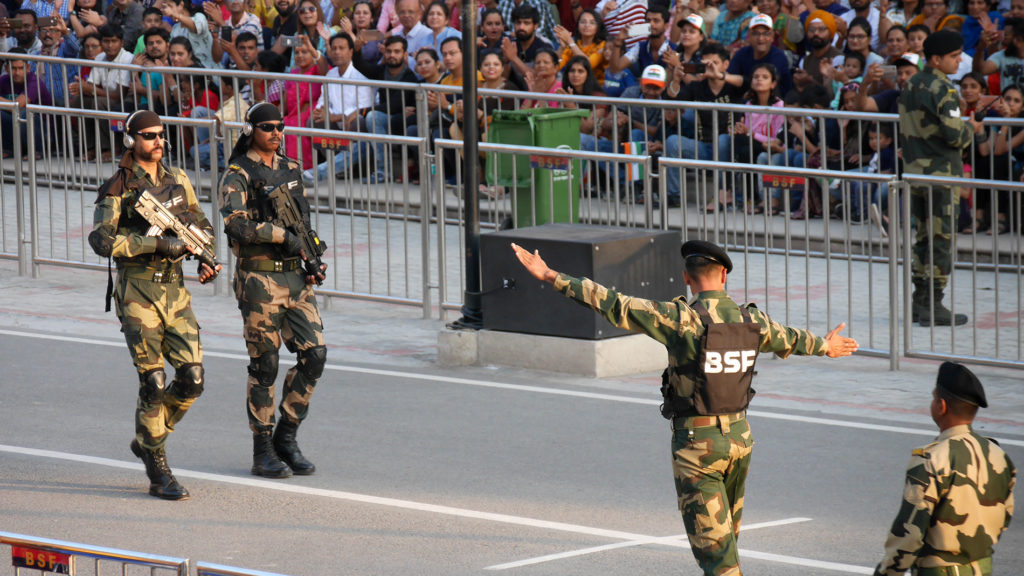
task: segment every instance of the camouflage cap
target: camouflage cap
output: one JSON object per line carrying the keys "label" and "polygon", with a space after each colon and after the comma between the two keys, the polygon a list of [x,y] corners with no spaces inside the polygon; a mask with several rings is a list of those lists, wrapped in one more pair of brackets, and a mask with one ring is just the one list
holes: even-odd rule
{"label": "camouflage cap", "polygon": [[693,257],[703,257],[718,263],[725,267],[727,273],[732,271],[733,265],[730,258],[724,249],[713,243],[701,240],[691,240],[684,243],[681,247],[681,253],[684,260]]}
{"label": "camouflage cap", "polygon": [[960,364],[946,361],[940,367],[935,386],[957,399],[966,403],[984,408],[987,408],[987,400],[982,385],[976,376],[966,367]]}

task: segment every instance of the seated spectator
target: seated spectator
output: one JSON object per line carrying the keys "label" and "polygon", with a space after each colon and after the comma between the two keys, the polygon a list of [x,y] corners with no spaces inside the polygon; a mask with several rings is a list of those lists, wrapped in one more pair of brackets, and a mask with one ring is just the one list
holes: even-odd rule
{"label": "seated spectator", "polygon": [[164,0],[163,9],[165,15],[175,19],[171,32],[171,38],[183,37],[188,39],[193,49],[193,58],[205,68],[212,69],[217,67],[213,59],[212,50],[213,39],[206,15],[202,11],[201,7],[197,7],[187,0]]}
{"label": "seated spectator", "polygon": [[515,30],[515,22],[524,17],[522,11],[517,16],[516,11],[529,7],[537,15],[535,32],[549,47],[554,40],[554,32],[555,23],[549,7],[549,3],[545,0],[499,0],[496,7],[503,16],[506,29]]}
{"label": "seated spectator", "polygon": [[751,19],[749,24],[748,45],[735,52],[728,67],[726,80],[736,86],[747,86],[752,73],[760,64],[767,63],[772,64],[778,77],[778,88],[783,95],[793,89],[788,60],[782,51],[771,44],[774,36],[771,19],[767,15],[760,14]]}
{"label": "seated spectator", "polygon": [[[224,68],[228,68],[231,61],[235,60],[224,49],[237,45],[237,38],[242,34],[246,33],[251,34],[256,41],[255,50],[252,54],[252,61],[259,50],[264,50],[264,44],[262,30],[258,17],[247,10],[247,4],[245,0],[226,0],[225,4],[231,16],[226,20],[213,23],[220,26],[221,31],[212,45],[212,58]],[[223,28],[230,30],[231,35],[230,40],[224,38]]]}
{"label": "seated spectator", "polygon": [[485,51],[501,50],[502,43],[508,36],[501,13],[495,8],[488,8],[482,14],[480,27],[481,35],[477,38],[478,56],[478,61],[480,58],[480,54]]}
{"label": "seated spectator", "polygon": [[[421,48],[431,46],[432,36],[431,31],[422,22],[423,9],[420,0],[396,0],[396,7],[397,19],[400,25],[392,29],[392,35],[403,37],[406,41],[407,53],[414,54]],[[409,68],[413,67],[415,63],[410,56],[408,63]]]}
{"label": "seated spectator", "polygon": [[[529,92],[553,94],[563,87],[558,78],[558,71],[557,66],[558,58],[553,50],[544,48],[536,52],[533,71],[525,77]],[[530,99],[524,99],[521,104],[520,109],[543,107],[556,108],[560,106],[558,101],[546,101]]]}
{"label": "seated spectator", "polygon": [[161,27],[155,27],[146,31],[142,38],[146,47],[145,51],[133,59],[133,63],[143,68],[134,73],[133,89],[140,108],[147,108],[153,110],[160,115],[168,115],[167,107],[170,96],[161,73],[149,71],[145,68],[160,67],[166,67],[168,63],[169,33]]}
{"label": "seated spectator", "polygon": [[427,46],[439,51],[441,43],[449,38],[457,38],[461,40],[462,33],[448,25],[450,20],[450,11],[448,5],[443,1],[439,0],[435,0],[428,5],[424,19],[424,23],[430,31]]}
{"label": "seated spectator", "polygon": [[[316,82],[286,80],[283,93],[284,115],[284,122],[286,126],[306,127],[312,112],[313,104],[319,99],[323,84]],[[295,60],[295,67],[288,72],[293,75],[322,76],[327,72],[327,63],[325,58],[313,48],[308,36],[298,35],[302,43],[293,49],[293,56]],[[293,135],[284,135],[286,155],[301,162],[303,169],[309,170],[313,165],[312,142],[310,138]]]}
{"label": "seated spectator", "polygon": [[704,24],[704,28],[703,32],[706,39],[710,35],[713,26],[720,13],[717,6],[703,0],[691,0],[688,2],[674,2],[672,16],[669,25],[669,38],[678,45],[680,42],[681,23],[690,15],[695,15],[700,17]]}
{"label": "seated spectator", "polygon": [[[198,71],[203,70],[200,64],[195,64],[196,71],[193,75],[182,75],[179,82],[178,115],[185,118],[208,118],[213,116],[215,112],[220,109],[220,99],[211,78]],[[182,128],[184,147],[188,152],[197,144],[210,142],[210,132],[208,127]]]}
{"label": "seated spectator", "polygon": [[[1010,126],[1000,126],[996,132],[991,153],[994,159],[982,158],[975,170],[979,178],[1010,181],[1020,181],[1024,173],[1024,130]],[[985,232],[989,234],[1004,234],[1010,232],[1010,221],[1008,216],[1011,212],[1010,192],[1006,190],[980,190],[976,191],[976,232]],[[1024,118],[1024,87],[1016,84],[1003,90],[1002,97],[992,106],[1001,118]],[[981,156],[987,156],[984,147]],[[992,213],[996,213],[996,218],[992,219]]]}
{"label": "seated spectator", "polygon": [[[920,59],[917,54],[909,52],[896,60],[897,74],[894,86],[887,80],[883,76],[882,66],[877,64],[869,66],[858,91],[857,110],[863,112],[898,113],[898,101],[902,90],[913,75],[920,71],[919,65]],[[874,93],[873,97],[868,95]]]}
{"label": "seated spectator", "polygon": [[[863,76],[866,69],[864,57],[859,52],[849,52],[842,56],[842,65],[838,68],[828,63],[822,63],[823,70],[823,76],[830,80],[829,93],[834,94],[830,109],[840,109],[841,91],[842,87],[854,84],[859,88],[860,84],[863,80]],[[856,89],[852,94],[854,99],[852,106],[856,107]]]}
{"label": "seated spectator", "polygon": [[106,7],[104,13],[107,23],[118,26],[123,32],[122,42],[124,46],[134,47],[142,32],[142,16],[144,9],[141,4],[133,0],[112,0]]}
{"label": "seated spectator", "polygon": [[[296,34],[298,38],[308,38],[312,47],[315,52],[323,53],[327,51],[327,43],[329,36],[324,19],[322,10],[317,0],[300,0],[297,7],[298,19]],[[294,52],[292,61],[294,65]]]}
{"label": "seated spectator", "polygon": [[909,46],[907,38],[907,32],[904,27],[896,25],[889,28],[886,39],[884,54],[887,64],[891,64],[900,56],[909,50]]}
{"label": "seated spectator", "polygon": [[631,26],[644,23],[645,17],[648,7],[648,0],[601,0],[594,8],[601,16],[606,28],[609,38],[614,38],[623,41],[625,45],[624,52],[628,52],[633,46],[643,40],[645,36],[630,36],[628,32]]}
{"label": "seated spectator", "polygon": [[645,21],[651,29],[648,36],[628,49],[622,59],[626,61],[634,75],[638,75],[649,66],[656,64],[663,67],[668,66],[664,57],[666,53],[673,53],[677,50],[677,46],[666,38],[666,31],[669,13],[665,7],[650,7],[645,14]]}
{"label": "seated spectator", "polygon": [[[678,123],[678,109],[628,105],[619,106],[620,114],[624,113],[629,116],[629,142],[646,143],[647,153],[661,155],[664,148],[665,137],[676,130]],[[651,65],[644,70],[640,79],[640,86],[631,88],[624,92],[621,99],[641,99],[647,101],[660,101],[666,99],[665,93],[667,86],[667,74],[664,68],[659,65]]]}
{"label": "seated spectator", "polygon": [[[513,15],[514,42],[510,40],[503,41],[501,48],[504,57],[511,65],[513,70],[524,78],[529,76],[538,53],[544,50],[553,51],[552,46],[543,39],[537,36],[536,32],[540,19],[536,9],[531,5],[525,3],[514,10]],[[557,72],[557,56],[555,62]]]}
{"label": "seated spectator", "polygon": [[264,101],[277,105],[280,105],[284,88],[284,80],[273,77],[278,74],[282,74],[286,71],[287,63],[283,56],[271,50],[264,50],[258,54],[253,71],[271,75],[269,79],[253,79],[249,81],[252,91],[253,104]]}
{"label": "seated spectator", "polygon": [[908,22],[921,13],[923,6],[922,0],[895,0],[885,15],[888,20],[895,26],[899,26],[908,27]]}
{"label": "seated spectator", "polygon": [[996,52],[984,59],[991,42],[995,39],[996,33],[983,33],[976,52],[973,58],[974,66],[974,71],[984,75],[998,74],[1000,79],[1000,89],[1004,90],[1011,86],[1019,84],[1024,80],[1024,20],[1015,20],[1006,28],[1011,37],[1010,44],[1003,50]]}
{"label": "seated spectator", "polygon": [[964,53],[973,56],[983,30],[995,31],[1004,28],[1004,18],[988,0],[967,0],[967,16],[964,20],[961,30],[961,35],[964,40]]}
{"label": "seated spectator", "polygon": [[[125,69],[113,69],[99,66],[90,70],[86,79],[80,77],[68,87],[72,107],[102,110],[129,112],[134,110],[134,103],[130,95],[132,80],[131,70]],[[100,29],[102,52],[94,59],[98,62],[115,62],[119,64],[130,64],[133,58],[132,54],[123,49],[122,32],[118,25],[107,24]],[[103,157],[107,162],[112,158],[111,143],[116,147],[119,143],[110,135],[106,122],[87,120],[82,135],[86,144],[84,148],[88,150],[87,159],[92,160],[96,158],[97,150],[104,151]],[[101,134],[98,148],[95,140],[96,134]]]}
{"label": "seated spectator", "polygon": [[[597,97],[605,96],[590,65],[589,59],[583,56],[573,56],[565,67],[563,73],[563,88],[557,91],[558,94],[570,94]],[[563,107],[567,109],[579,109],[591,111],[589,116],[581,120],[580,130],[581,134],[593,135],[596,127],[602,120],[608,111],[606,106],[596,106],[590,102],[564,102]]]}
{"label": "seated spectator", "polygon": [[107,18],[97,7],[100,0],[76,0],[74,3],[74,9],[70,11],[67,20],[76,37],[80,40],[89,34],[98,33],[99,28],[107,23]]}
{"label": "seated spectator", "polygon": [[[365,129],[366,125],[363,115],[374,106],[373,89],[368,86],[359,86],[352,84],[329,83],[320,96],[310,117],[310,127],[332,129],[352,132]],[[336,64],[327,72],[326,77],[347,80],[364,80],[368,79],[352,65],[355,43],[347,33],[340,33],[332,36],[329,49],[331,61]],[[323,180],[330,174],[345,173],[350,167],[358,165],[360,160],[360,145],[350,145],[345,148],[335,150],[334,161],[329,173],[327,161],[316,166],[315,180]],[[314,177],[313,170],[308,170],[302,175],[306,181],[312,181]]]}
{"label": "seated spectator", "polygon": [[[839,153],[838,149],[828,149],[828,142],[821,141],[820,119],[816,117],[800,117],[788,116],[787,120],[788,128],[783,134],[784,150],[771,156],[771,165],[782,166],[838,169],[842,166],[825,165],[829,160]],[[799,209],[790,214],[792,219],[818,218],[829,212],[828,203],[829,197],[822,194],[824,186],[814,179],[806,178],[803,193],[795,189],[791,191],[791,206],[800,205]],[[795,107],[821,110],[828,108],[829,96],[827,91],[820,86],[804,92]],[[781,199],[783,191],[777,190],[772,195],[774,199]],[[843,136],[830,134],[826,128],[826,137],[832,136],[837,140]],[[827,188],[831,189],[831,181]]]}
{"label": "seated spectator", "polygon": [[873,52],[881,54],[885,45],[884,41],[892,24],[879,10],[871,0],[849,0],[850,10],[838,16],[845,23],[848,33],[852,25],[853,21],[859,18],[866,21],[870,37],[869,49]]}
{"label": "seated spectator", "polygon": [[[292,48],[284,46],[282,37],[294,37],[297,33],[299,27],[298,6],[298,0],[274,0],[274,7],[276,11],[276,16],[271,17],[270,36],[267,40],[272,42],[270,50],[285,57],[286,66],[292,62]],[[268,17],[270,13],[265,13],[262,17]],[[267,24],[264,19],[263,23],[266,28]]]}
{"label": "seated spectator", "polygon": [[[768,164],[772,153],[780,153],[786,151],[779,136],[786,120],[786,116],[751,112],[747,112],[742,121],[736,122],[732,127],[733,140],[730,158],[735,162],[748,163]],[[784,103],[778,95],[779,74],[773,64],[763,63],[755,66],[751,74],[750,87],[746,97],[746,104],[756,106],[784,107]],[[759,214],[766,210],[763,197],[755,203],[751,197],[748,205],[752,213]],[[777,214],[779,209],[778,200],[773,198],[769,210],[771,215]]]}
{"label": "seated spectator", "polygon": [[[342,32],[347,33],[354,41],[356,48],[361,54],[363,60],[367,62],[379,62],[381,55],[380,48],[382,43],[376,39],[379,34],[378,30],[374,27],[373,20],[372,4],[365,0],[361,0],[353,5],[351,18],[345,17],[339,18],[337,26],[332,27],[333,33]],[[341,14],[340,10],[337,14]]]}
{"label": "seated spectator", "polygon": [[[850,23],[846,39],[846,53],[855,52],[862,56],[867,66],[874,64],[884,64],[885,59],[870,50],[870,41],[872,36],[871,27],[867,20],[858,16]],[[842,68],[844,60],[844,56],[838,56],[833,59],[833,66],[836,68]],[[846,78],[846,82],[853,80]],[[844,80],[841,76],[839,80]]]}
{"label": "seated spectator", "polygon": [[[836,29],[836,24],[832,15],[822,10],[816,10],[808,15],[804,23],[805,28],[807,51],[792,73],[793,83],[798,93],[812,85],[825,85],[827,80],[822,73],[822,62],[830,63],[842,53],[834,44]],[[787,92],[785,95],[787,100],[791,97]]]}
{"label": "seated spectator", "polygon": [[[504,63],[499,52],[485,52],[479,64],[480,79],[479,88],[491,90],[509,90],[515,88],[507,78],[504,69]],[[478,102],[475,119],[478,123],[478,134],[481,141],[488,141],[488,132],[494,112],[500,110],[515,110],[515,98],[501,96],[480,94],[478,98]],[[452,139],[463,140],[463,124],[468,121],[464,107],[465,101],[460,100],[455,103],[454,118],[450,134]],[[481,196],[496,198],[502,194],[500,187],[488,186],[485,182],[487,174],[485,167],[486,156],[481,155],[478,173],[480,178],[479,189]]]}
{"label": "seated spectator", "polygon": [[604,58],[607,63],[603,87],[605,94],[611,98],[617,98],[627,89],[632,86],[636,86],[638,82],[630,70],[622,65],[623,61],[621,58],[623,43],[617,40],[608,40],[605,45]]}
{"label": "seated spectator", "polygon": [[[0,52],[7,52],[16,47],[22,47],[28,55],[38,55],[42,47],[42,43],[38,37],[37,18],[34,12],[29,9],[19,9],[11,19],[16,19],[20,25],[16,27],[10,25],[6,20],[2,23],[4,27],[0,29]],[[31,62],[29,72],[34,71],[34,62]]]}
{"label": "seated spectator", "polygon": [[[409,89],[398,89],[388,88],[378,90],[376,104],[366,118],[366,125],[373,134],[382,134],[405,135],[407,125],[415,123],[415,92],[411,85]],[[412,84],[419,83],[416,75],[408,66],[407,44],[405,38],[398,36],[390,36],[385,40],[383,64],[364,62],[357,51],[353,59],[353,64],[367,79]],[[368,183],[382,183],[388,181],[391,173],[389,169],[390,159],[386,152],[387,145],[381,142],[373,143],[376,171],[365,178]],[[443,49],[453,46],[458,49],[461,40],[453,37],[443,42]]]}
{"label": "seated spectator", "polygon": [[[805,38],[805,32],[803,24],[799,18],[782,11],[782,0],[757,0],[756,5],[759,12],[772,18],[774,36],[772,45],[784,51],[791,63],[795,63],[799,57],[799,47]],[[852,0],[864,2],[869,0]]]}
{"label": "seated spectator", "polygon": [[[0,102],[17,103],[22,121],[26,117],[25,106],[29,104],[49,106],[53,104],[49,91],[28,69],[27,62],[17,57],[27,55],[27,51],[20,47],[16,47],[7,52],[10,57],[4,64],[4,73],[0,78]],[[14,115],[5,110],[1,111],[3,140],[2,142],[3,158],[14,158]],[[35,140],[35,155],[38,160],[42,157],[44,139],[42,132],[42,115],[35,115],[35,128],[38,136]],[[20,135],[22,156],[26,158],[29,152],[27,148],[27,128],[22,128]]]}
{"label": "seated spectator", "polygon": [[709,39],[722,44],[734,52],[744,45],[749,28],[749,22],[756,14],[751,11],[751,0],[725,0],[724,6],[725,10],[719,14],[709,34]]}
{"label": "seated spectator", "polygon": [[931,32],[928,27],[922,24],[907,26],[907,33],[908,51],[918,54],[922,59],[924,56],[924,48],[923,50],[924,41]]}
{"label": "seated spectator", "polygon": [[[94,60],[103,52],[99,32],[80,37],[80,52],[78,58],[84,60]],[[76,78],[88,78],[92,68],[91,66],[82,66],[78,71],[71,76],[69,83],[77,81]],[[70,92],[68,97],[71,97]]]}
{"label": "seated spectator", "polygon": [[604,25],[596,11],[589,9],[581,13],[574,32],[570,34],[569,30],[561,26],[556,26],[554,33],[558,41],[561,52],[561,58],[557,68],[563,71],[571,59],[576,56],[588,58],[590,67],[599,83],[603,82],[606,65],[604,51],[607,35]]}
{"label": "seated spectator", "polygon": [[704,48],[707,43],[704,31],[705,23],[699,14],[691,14],[677,24],[680,31],[676,56],[666,55],[667,64],[673,69],[686,65],[682,71],[681,82],[686,85],[697,80],[697,75],[694,70],[702,62]]}
{"label": "seated spectator", "polygon": [[[868,217],[863,208],[868,207],[867,213],[877,220],[884,237],[887,233],[888,218],[883,214],[887,214],[889,196],[887,183],[877,184],[855,181],[849,183],[850,211],[850,220],[854,222],[863,221]],[[874,174],[897,174],[897,158],[892,124],[883,123],[869,123],[867,127],[867,140],[871,155],[866,166],[852,171]],[[837,206],[837,211],[842,211],[841,206]]]}
{"label": "seated spectator", "polygon": [[922,12],[907,23],[908,28],[917,25],[924,25],[932,32],[945,29],[960,30],[964,21],[964,17],[957,14],[949,14],[946,0],[924,0]]}
{"label": "seated spectator", "polygon": [[[248,71],[253,69],[259,52],[257,36],[249,32],[239,32],[234,38],[233,42],[221,39],[217,42],[223,53],[223,58],[221,62],[221,67],[228,70],[235,70]],[[246,90],[246,98],[252,97]]]}
{"label": "seated spectator", "polygon": [[146,32],[152,29],[165,29],[169,36],[170,28],[165,25],[162,11],[156,8],[151,7],[145,9],[143,13],[142,28],[142,33],[139,37],[132,52],[136,56],[144,54],[146,49],[144,36]]}
{"label": "seated spectator", "polygon": [[[733,113],[720,111],[701,110],[695,114],[693,130],[670,135],[666,140],[664,156],[669,157],[728,162],[732,141],[731,133]],[[726,104],[742,103],[742,89],[724,81],[724,71],[729,65],[729,51],[718,43],[709,43],[702,55],[703,70],[696,73],[696,81],[680,86],[682,76],[686,73],[678,67],[667,91],[669,96],[685,102],[710,102]],[[680,193],[680,170],[668,169],[667,192],[670,203],[678,205]],[[732,203],[732,197],[726,190],[720,190],[717,202],[710,203],[707,209],[712,210],[719,204],[727,205]]]}
{"label": "seated spectator", "polygon": [[[79,73],[78,67],[73,65],[60,63],[47,63],[39,62],[34,70],[35,74],[45,85],[51,96],[54,103],[59,106],[69,106],[71,98],[67,92],[66,88]],[[57,17],[57,25],[40,28],[38,35],[42,46],[39,54],[45,56],[52,56],[67,59],[77,58],[81,49],[76,38],[66,26],[63,19]]]}
{"label": "seated spectator", "polygon": [[805,6],[806,11],[801,14],[801,20],[805,22],[809,14],[816,10],[821,10],[827,12],[837,18],[851,10],[836,0],[814,0],[811,4]]}

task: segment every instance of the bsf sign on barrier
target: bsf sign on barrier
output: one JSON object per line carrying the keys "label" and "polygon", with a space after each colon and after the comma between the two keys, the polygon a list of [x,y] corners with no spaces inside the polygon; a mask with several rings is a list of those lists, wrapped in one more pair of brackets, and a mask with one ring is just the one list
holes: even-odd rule
{"label": "bsf sign on barrier", "polygon": [[74,566],[71,555],[38,549],[12,546],[12,566],[55,573],[72,575]]}

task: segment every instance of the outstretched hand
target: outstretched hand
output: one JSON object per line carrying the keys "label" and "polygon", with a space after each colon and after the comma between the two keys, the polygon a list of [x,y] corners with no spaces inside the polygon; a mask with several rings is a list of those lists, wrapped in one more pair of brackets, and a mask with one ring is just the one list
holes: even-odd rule
{"label": "outstretched hand", "polygon": [[841,357],[850,355],[858,349],[858,345],[856,340],[840,335],[840,333],[845,327],[845,323],[840,323],[836,328],[826,334],[824,339],[828,345],[826,355],[831,358]]}
{"label": "outstretched hand", "polygon": [[530,274],[539,280],[551,283],[557,278],[558,273],[551,269],[547,265],[536,250],[532,253],[514,243],[511,244],[516,256]]}

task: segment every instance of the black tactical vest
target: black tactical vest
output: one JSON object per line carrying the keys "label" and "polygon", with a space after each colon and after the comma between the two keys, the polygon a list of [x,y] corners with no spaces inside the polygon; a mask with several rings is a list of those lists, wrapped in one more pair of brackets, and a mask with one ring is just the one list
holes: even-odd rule
{"label": "black tactical vest", "polygon": [[[309,204],[303,194],[302,173],[300,168],[287,168],[287,159],[281,158],[279,165],[284,162],[284,167],[273,169],[261,162],[254,161],[243,154],[232,161],[248,175],[247,211],[252,222],[272,222],[274,218],[268,197],[269,193],[284,184],[298,207],[307,226],[311,227]],[[282,260],[286,258],[277,245],[259,244],[239,246],[239,257],[246,258],[256,256],[267,256],[275,260]]]}
{"label": "black tactical vest", "polygon": [[754,321],[745,307],[740,306],[743,322],[729,323],[715,323],[703,303],[698,301],[693,305],[693,309],[700,317],[705,329],[700,341],[697,362],[691,365],[666,368],[662,376],[662,392],[664,399],[661,409],[663,417],[670,419],[681,416],[725,414],[739,412],[746,409],[755,392],[751,387],[754,367],[760,344],[760,325]]}
{"label": "black tactical vest", "polygon": [[[145,176],[136,177],[130,169],[122,167],[117,175],[106,182],[99,190],[100,197],[111,196],[121,196],[121,213],[117,227],[123,231],[146,235],[151,227],[148,221],[135,210],[135,204],[143,191],[147,191],[173,214],[187,224],[197,224],[196,220],[189,211],[188,198],[184,186],[178,183],[170,171],[166,169],[159,183],[154,188]],[[161,266],[155,262],[152,253],[131,258],[115,258],[119,264],[135,262],[151,266]],[[156,232],[156,236],[163,235],[163,232]]]}

